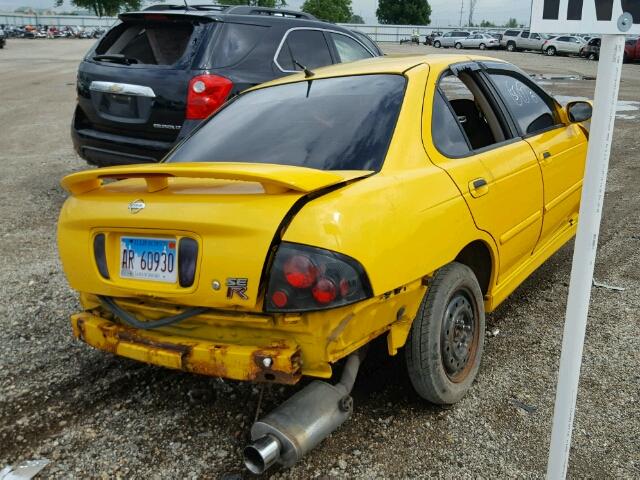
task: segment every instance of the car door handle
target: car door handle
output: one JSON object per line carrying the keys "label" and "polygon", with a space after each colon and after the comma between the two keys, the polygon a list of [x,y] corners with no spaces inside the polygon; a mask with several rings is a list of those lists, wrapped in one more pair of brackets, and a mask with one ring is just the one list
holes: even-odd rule
{"label": "car door handle", "polygon": [[553,155],[548,151],[544,151],[542,155],[545,160],[550,158]]}
{"label": "car door handle", "polygon": [[487,181],[483,178],[478,179],[473,181],[473,185],[474,189],[479,189],[483,187],[487,186]]}
{"label": "car door handle", "polygon": [[474,180],[469,183],[469,187],[471,195],[475,198],[485,195],[489,191],[489,187],[487,181],[483,178],[479,178]]}

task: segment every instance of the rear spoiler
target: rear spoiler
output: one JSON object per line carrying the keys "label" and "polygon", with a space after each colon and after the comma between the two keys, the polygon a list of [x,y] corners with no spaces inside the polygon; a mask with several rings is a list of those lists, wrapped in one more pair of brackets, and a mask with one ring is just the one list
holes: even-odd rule
{"label": "rear spoiler", "polygon": [[78,195],[99,189],[105,179],[114,179],[143,178],[146,182],[148,192],[160,191],[168,187],[170,178],[188,178],[230,180],[260,183],[267,194],[277,194],[290,190],[306,193],[350,180],[370,175],[373,171],[327,171],[295,166],[255,163],[167,163],[134,165],[110,167],[79,172],[64,177],[61,182],[62,187],[73,195]]}
{"label": "rear spoiler", "polygon": [[118,15],[119,20],[123,22],[132,21],[142,21],[146,20],[153,21],[186,20],[190,21],[195,20],[203,23],[214,22],[218,21],[218,19],[212,16],[205,15],[200,11],[194,9],[190,10],[184,9],[180,10],[170,10],[168,9],[162,10],[135,12],[126,12]]}

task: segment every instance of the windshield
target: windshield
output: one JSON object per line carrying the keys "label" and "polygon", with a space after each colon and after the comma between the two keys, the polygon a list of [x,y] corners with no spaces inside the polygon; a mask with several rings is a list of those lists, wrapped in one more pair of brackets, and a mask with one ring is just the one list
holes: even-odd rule
{"label": "windshield", "polygon": [[259,89],[242,95],[212,117],[167,157],[166,162],[234,162],[267,163],[307,167],[324,170],[379,170],[383,164],[403,99],[406,80],[402,75],[366,75],[312,80]]}

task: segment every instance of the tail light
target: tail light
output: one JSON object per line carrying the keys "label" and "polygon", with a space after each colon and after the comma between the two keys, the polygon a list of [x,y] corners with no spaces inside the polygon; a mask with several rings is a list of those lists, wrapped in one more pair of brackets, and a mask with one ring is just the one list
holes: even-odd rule
{"label": "tail light", "polygon": [[186,119],[193,120],[201,120],[206,118],[220,107],[226,100],[234,84],[228,79],[224,77],[213,75],[200,75],[191,79],[188,89],[186,115]]}
{"label": "tail light", "polygon": [[93,241],[94,253],[96,264],[101,275],[104,279],[109,279],[110,277],[107,264],[106,255],[106,241],[104,233],[100,233],[95,236]]}
{"label": "tail light", "polygon": [[198,254],[198,245],[196,240],[186,237],[180,239],[178,246],[178,271],[179,283],[181,287],[189,287],[193,285],[195,277],[196,266]]}
{"label": "tail light", "polygon": [[372,293],[368,279],[361,265],[354,259],[338,253],[323,249],[285,242],[280,245],[271,268],[264,309],[269,312],[298,312],[329,309],[354,303],[370,297]]}

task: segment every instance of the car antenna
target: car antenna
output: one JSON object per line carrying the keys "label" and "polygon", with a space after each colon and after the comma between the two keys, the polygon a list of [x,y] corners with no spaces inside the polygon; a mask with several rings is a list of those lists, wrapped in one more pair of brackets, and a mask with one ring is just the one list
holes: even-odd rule
{"label": "car antenna", "polygon": [[189,10],[190,8],[187,2],[187,0],[183,0],[183,2],[185,6],[185,10]]}
{"label": "car antenna", "polygon": [[295,60],[293,60],[294,63],[304,71],[305,77],[306,78],[314,77],[315,73],[306,67]]}

